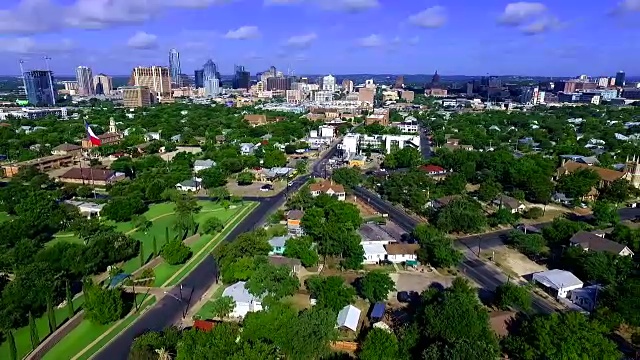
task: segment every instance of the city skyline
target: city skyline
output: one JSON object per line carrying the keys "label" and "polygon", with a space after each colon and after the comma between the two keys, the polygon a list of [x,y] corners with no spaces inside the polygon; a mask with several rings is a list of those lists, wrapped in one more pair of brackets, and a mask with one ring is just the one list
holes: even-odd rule
{"label": "city skyline", "polygon": [[[640,18],[640,2],[625,0],[615,4],[593,3],[571,0],[555,5],[551,1],[531,2],[494,1],[490,5],[457,0],[447,2],[427,1],[404,3],[400,6],[389,0],[240,0],[230,1],[218,0],[160,1],[118,0],[107,2],[80,0],[10,0],[0,8],[0,47],[4,53],[0,60],[0,73],[10,75],[19,74],[18,60],[24,59],[26,70],[44,68],[43,56],[50,56],[51,69],[57,74],[70,76],[78,65],[89,66],[96,72],[125,75],[135,66],[168,65],[167,52],[173,48],[179,50],[182,72],[190,75],[211,57],[223,74],[233,74],[233,64],[242,64],[253,74],[273,64],[282,69],[290,68],[300,74],[392,73],[397,74],[429,74],[436,70],[443,75],[479,75],[488,73],[500,75],[572,76],[581,73],[597,76],[611,74],[623,69],[632,76],[640,73],[633,55],[640,53],[639,45],[634,40],[634,23]],[[177,28],[173,20],[189,18],[188,24]],[[63,14],[53,20],[51,12]]]}

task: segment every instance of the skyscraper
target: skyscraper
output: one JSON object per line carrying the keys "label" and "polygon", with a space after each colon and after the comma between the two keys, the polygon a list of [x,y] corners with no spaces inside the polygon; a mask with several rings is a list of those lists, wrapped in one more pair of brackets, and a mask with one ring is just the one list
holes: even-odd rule
{"label": "skyscraper", "polygon": [[203,65],[204,77],[203,77],[206,82],[207,79],[214,78],[220,79],[220,75],[217,68],[216,64],[210,59]]}
{"label": "skyscraper", "polygon": [[615,82],[615,86],[621,87],[624,86],[625,82],[625,73],[624,71],[620,71],[616,73]]}
{"label": "skyscraper", "polygon": [[93,82],[93,77],[91,68],[84,66],[78,66],[76,70],[76,78],[78,85],[78,95],[85,96],[94,95],[95,93]]}
{"label": "skyscraper", "polygon": [[23,73],[25,89],[29,103],[35,106],[54,106],[56,103],[57,92],[55,88],[52,71],[45,70],[31,70]]}
{"label": "skyscraper", "polygon": [[236,65],[234,68],[233,89],[248,89],[250,86],[250,73],[245,70],[244,66]]}
{"label": "skyscraper", "polygon": [[167,67],[155,66],[149,67],[137,67],[133,69],[129,82],[129,86],[147,86],[153,95],[154,100],[171,99],[171,93],[170,72]]}
{"label": "skyscraper", "polygon": [[336,80],[334,76],[330,75],[326,76],[324,76],[322,80],[322,88],[323,90],[332,91],[332,92],[336,91]]}
{"label": "skyscraper", "polygon": [[94,93],[98,95],[106,95],[110,94],[111,90],[113,89],[113,85],[112,78],[104,74],[101,73],[93,77]]}
{"label": "skyscraper", "polygon": [[209,78],[205,79],[204,83],[205,93],[206,96],[216,96],[220,94],[220,84],[219,79],[214,77],[215,78]]}
{"label": "skyscraper", "polygon": [[171,49],[169,53],[169,67],[170,71],[171,83],[177,86],[181,86],[181,75],[180,77],[181,72],[180,57],[179,52],[175,49]]}
{"label": "skyscraper", "polygon": [[204,69],[194,70],[194,86],[197,88],[203,88],[204,86]]}

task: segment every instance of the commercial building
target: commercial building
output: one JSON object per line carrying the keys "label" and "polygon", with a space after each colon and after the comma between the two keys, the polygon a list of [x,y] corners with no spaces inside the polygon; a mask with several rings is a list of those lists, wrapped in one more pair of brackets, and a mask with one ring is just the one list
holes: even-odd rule
{"label": "commercial building", "polygon": [[268,77],[266,83],[266,91],[271,91],[278,90],[283,91],[290,90],[292,81],[291,78],[283,77]]}
{"label": "commercial building", "polygon": [[234,68],[234,77],[232,83],[232,87],[235,89],[250,89],[250,73],[245,70],[244,66],[236,65]]}
{"label": "commercial building", "polygon": [[210,97],[214,97],[220,94],[221,93],[220,82],[218,78],[205,78],[204,83],[205,95]]}
{"label": "commercial building", "polygon": [[342,90],[345,92],[349,93],[353,92],[354,88],[354,82],[348,79],[344,79],[342,82]]}
{"label": "commercial building", "polygon": [[204,80],[212,78],[216,78],[219,79],[221,78],[216,64],[210,59],[203,65],[203,78]]}
{"label": "commercial building", "polygon": [[301,90],[287,90],[286,93],[286,99],[287,103],[297,104],[301,103],[304,99],[304,92]]}
{"label": "commercial building", "polygon": [[152,103],[151,94],[149,88],[145,86],[132,86],[121,88],[123,97],[124,106],[128,108],[134,108],[148,106]]}
{"label": "commercial building", "polygon": [[415,93],[412,91],[405,90],[401,92],[401,98],[406,101],[409,102],[413,102],[415,97]]}
{"label": "commercial building", "polygon": [[638,88],[624,88],[622,91],[622,97],[632,100],[640,100],[640,89]]}
{"label": "commercial building", "polygon": [[34,70],[30,71],[24,72],[23,79],[28,102],[35,106],[54,106],[56,103],[57,91],[55,87],[53,73],[47,70]]}
{"label": "commercial building", "polygon": [[397,89],[403,89],[404,87],[404,76],[402,75],[398,75],[400,76],[397,76],[395,81],[394,88]]}
{"label": "commercial building", "polygon": [[374,109],[373,114],[368,115],[365,120],[365,124],[368,125],[376,123],[378,123],[381,125],[387,126],[389,123],[389,116],[390,118],[389,109],[379,108],[378,109]]}
{"label": "commercial building", "polygon": [[332,92],[336,91],[336,80],[334,76],[330,75],[326,76],[324,76],[322,80],[322,89],[326,91],[330,91]]}
{"label": "commercial building", "polygon": [[82,96],[89,96],[95,94],[95,89],[93,83],[93,76],[91,68],[84,66],[78,66],[76,69],[76,79],[78,84],[78,88],[77,93]]}
{"label": "commercial building", "polygon": [[124,178],[124,174],[116,172],[112,170],[89,168],[71,168],[57,179],[60,181],[65,183],[84,184],[94,186],[106,186]]}
{"label": "commercial building", "polygon": [[63,87],[64,85],[64,90],[70,92],[74,92],[70,95],[74,95],[75,93],[78,89],[78,82],[76,81],[62,81]]}
{"label": "commercial building", "polygon": [[373,106],[374,103],[375,89],[367,88],[361,88],[359,89],[358,90],[358,100],[368,105],[369,106]]}
{"label": "commercial building", "polygon": [[333,91],[325,90],[321,90],[319,91],[315,91],[313,94],[313,101],[318,102],[323,102],[332,101],[333,99]]}
{"label": "commercial building", "polygon": [[4,177],[12,177],[18,174],[21,169],[29,167],[33,167],[42,172],[45,172],[50,170],[68,166],[73,163],[73,155],[69,154],[65,155],[53,155],[16,163],[3,165]]}
{"label": "commercial building", "polygon": [[129,82],[130,86],[146,86],[153,95],[153,102],[157,102],[170,100],[172,96],[171,87],[171,79],[169,70],[167,67],[157,66],[153,66],[149,67],[137,67],[133,69]]}
{"label": "commercial building", "polygon": [[204,69],[194,70],[194,87],[199,89],[200,88],[204,88]]}
{"label": "commercial building", "polygon": [[624,71],[620,71],[616,73],[615,80],[615,86],[621,87],[625,85],[625,82],[626,76]]}
{"label": "commercial building", "polygon": [[52,115],[61,119],[67,119],[68,112],[66,107],[60,108],[23,108],[17,109],[13,108],[0,108],[0,120],[6,120],[10,116],[16,118],[23,118],[33,120],[43,118],[49,115]]}
{"label": "commercial building", "polygon": [[182,85],[180,57],[179,52],[175,49],[171,49],[169,53],[169,68],[170,72],[171,84],[177,87],[181,87]]}
{"label": "commercial building", "polygon": [[101,73],[93,77],[93,81],[94,89],[94,93],[98,95],[109,95],[113,89],[113,82],[111,77]]}
{"label": "commercial building", "polygon": [[420,135],[390,135],[386,134],[382,135],[374,135],[370,136],[361,134],[349,133],[343,137],[342,143],[338,145],[338,149],[342,150],[346,154],[360,154],[364,149],[374,150],[372,151],[379,150],[389,153],[394,149],[401,149],[405,147],[411,147],[420,150]]}
{"label": "commercial building", "polygon": [[603,77],[598,79],[598,87],[608,87],[610,83],[611,79],[612,78],[607,77]]}
{"label": "commercial building", "polygon": [[569,80],[567,81],[560,81],[554,82],[553,90],[556,92],[572,93],[576,91],[578,82],[574,80]]}

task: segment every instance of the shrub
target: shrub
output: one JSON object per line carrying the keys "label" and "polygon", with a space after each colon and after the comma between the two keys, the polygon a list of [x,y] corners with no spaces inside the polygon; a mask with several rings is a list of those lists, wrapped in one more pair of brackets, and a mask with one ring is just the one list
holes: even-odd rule
{"label": "shrub", "polygon": [[528,219],[537,219],[543,216],[544,210],[539,207],[533,207],[528,209],[522,214],[523,218]]}
{"label": "shrub", "polygon": [[192,253],[191,249],[187,246],[179,239],[175,239],[170,241],[163,246],[161,250],[161,256],[168,264],[172,265],[176,265],[185,263],[190,257]]}

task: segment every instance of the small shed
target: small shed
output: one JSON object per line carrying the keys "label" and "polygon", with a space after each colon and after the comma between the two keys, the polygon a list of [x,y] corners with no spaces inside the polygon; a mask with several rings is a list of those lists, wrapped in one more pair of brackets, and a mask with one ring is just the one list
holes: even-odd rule
{"label": "small shed", "polygon": [[385,304],[381,302],[376,302],[373,306],[370,313],[370,320],[375,321],[382,319],[385,313]]}
{"label": "small shed", "polygon": [[361,310],[356,307],[352,305],[346,305],[338,314],[336,325],[337,328],[345,328],[356,332],[357,330],[360,318]]}

